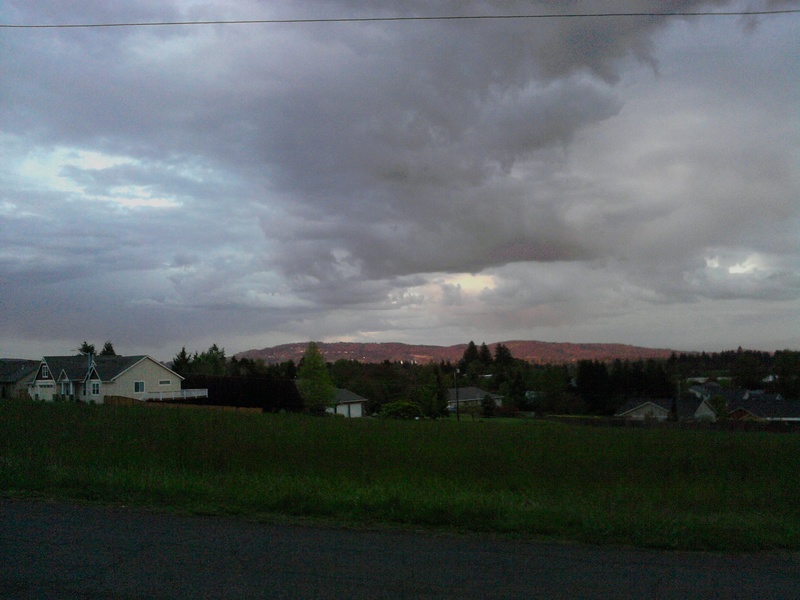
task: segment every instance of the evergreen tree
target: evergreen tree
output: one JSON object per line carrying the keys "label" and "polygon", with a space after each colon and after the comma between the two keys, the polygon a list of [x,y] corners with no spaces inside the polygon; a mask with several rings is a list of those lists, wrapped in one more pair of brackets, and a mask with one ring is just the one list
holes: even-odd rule
{"label": "evergreen tree", "polygon": [[743,351],[741,347],[737,351],[736,358],[731,369],[735,385],[738,387],[748,389],[760,389],[764,386],[762,381],[768,373],[768,370],[763,359],[758,352],[748,350]]}
{"label": "evergreen tree", "polygon": [[506,390],[505,396],[505,400],[510,405],[518,408],[521,410],[530,410],[531,406],[528,406],[524,379],[521,374],[516,370],[511,373],[508,382],[504,386]]}
{"label": "evergreen tree", "polygon": [[443,374],[438,365],[428,365],[419,368],[417,385],[412,389],[411,398],[419,404],[424,415],[433,418],[438,418],[447,414],[448,387]]}
{"label": "evergreen tree", "polygon": [[774,360],[775,364],[774,373],[777,377],[775,385],[775,390],[786,398],[795,400],[800,399],[800,352],[788,350],[775,351]]}
{"label": "evergreen tree", "polygon": [[336,395],[336,389],[331,380],[327,365],[317,344],[312,341],[308,345],[297,373],[297,388],[303,398],[305,409],[312,414],[324,414],[327,408],[332,405]]}
{"label": "evergreen tree", "polygon": [[297,367],[292,359],[288,360],[279,364],[282,374],[284,378],[289,380],[293,380],[297,378]]}
{"label": "evergreen tree", "polygon": [[470,341],[467,346],[465,350],[461,360],[459,362],[459,367],[462,372],[466,372],[467,369],[471,363],[479,361],[479,352],[477,347],[474,342],[475,341]]}
{"label": "evergreen tree", "polygon": [[599,361],[579,360],[576,382],[578,394],[582,397],[589,411],[594,414],[609,414],[612,410],[610,377],[606,365]]}
{"label": "evergreen tree", "polygon": [[95,345],[91,344],[84,340],[79,348],[79,352],[83,354],[87,354],[94,355],[95,353]]}
{"label": "evergreen tree", "polygon": [[493,362],[493,358],[491,352],[485,342],[481,344],[478,353],[478,359],[482,365],[486,366],[490,366]]}
{"label": "evergreen tree", "polygon": [[114,349],[111,341],[105,341],[103,348],[100,353],[100,356],[116,356],[116,353]]}
{"label": "evergreen tree", "polygon": [[184,346],[178,354],[172,359],[172,370],[184,377],[192,373],[191,368],[192,359],[187,353]]}
{"label": "evergreen tree", "polygon": [[192,369],[195,374],[222,376],[228,374],[228,366],[224,348],[220,349],[215,342],[207,351],[195,356],[192,361]]}
{"label": "evergreen tree", "polygon": [[511,366],[514,362],[514,359],[509,349],[505,345],[498,343],[495,349],[495,354],[494,361],[496,366],[502,368]]}

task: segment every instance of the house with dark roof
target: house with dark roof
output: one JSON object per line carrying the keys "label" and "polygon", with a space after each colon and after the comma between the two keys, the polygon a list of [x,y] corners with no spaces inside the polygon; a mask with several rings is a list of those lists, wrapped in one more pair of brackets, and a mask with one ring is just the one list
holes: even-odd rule
{"label": "house with dark roof", "polygon": [[108,395],[143,401],[154,400],[169,400],[188,397],[187,392],[198,398],[203,390],[181,390],[182,377],[149,356],[105,356],[79,355],[75,356],[49,356],[42,359],[28,388],[29,395],[36,400],[52,401],[58,399],[66,399],[103,404]]}
{"label": "house with dark roof", "polygon": [[348,418],[358,418],[367,415],[367,404],[368,400],[348,390],[337,388],[333,406],[326,409],[330,413],[344,416]]}
{"label": "house with dark roof", "polygon": [[666,421],[674,412],[678,420],[716,420],[716,413],[707,399],[693,397],[679,399],[667,398],[635,398],[628,401],[615,413],[615,417],[633,420],[649,420]]}
{"label": "house with dark roof", "polygon": [[715,381],[707,381],[701,384],[690,386],[689,392],[702,399],[708,400],[717,395],[721,394],[726,390],[720,384]]}
{"label": "house with dark roof", "polygon": [[0,399],[18,398],[26,395],[27,391],[28,385],[33,378],[39,365],[39,361],[23,359],[15,359],[5,358],[0,360]]}
{"label": "house with dark roof", "polygon": [[476,387],[468,387],[450,388],[448,391],[448,410],[455,411],[457,403],[461,407],[476,406],[480,406],[482,401],[487,395],[493,400],[496,407],[501,406],[503,401],[503,395],[493,394]]}
{"label": "house with dark roof", "polygon": [[42,359],[35,375],[28,387],[31,399],[50,401],[62,398],[69,399],[77,399],[84,395],[85,381],[91,367],[91,357],[79,355],[75,356],[49,356]]}
{"label": "house with dark roof", "polygon": [[738,420],[756,420],[800,422],[800,400],[786,400],[778,394],[755,394],[728,404],[729,419]]}

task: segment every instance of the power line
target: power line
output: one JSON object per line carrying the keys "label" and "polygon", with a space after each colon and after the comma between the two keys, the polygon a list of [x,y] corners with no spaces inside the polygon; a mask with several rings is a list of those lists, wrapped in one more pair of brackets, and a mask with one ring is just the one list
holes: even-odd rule
{"label": "power line", "polygon": [[352,23],[379,22],[434,21],[487,20],[547,19],[653,17],[715,17],[775,15],[800,13],[800,9],[782,9],[778,10],[740,11],[698,12],[655,12],[597,13],[539,14],[505,15],[466,15],[380,17],[315,18],[239,20],[180,21],[146,22],[88,23],[66,24],[0,24],[0,28],[13,29],[47,29],[92,28],[147,27],[172,26],[237,25],[268,24]]}

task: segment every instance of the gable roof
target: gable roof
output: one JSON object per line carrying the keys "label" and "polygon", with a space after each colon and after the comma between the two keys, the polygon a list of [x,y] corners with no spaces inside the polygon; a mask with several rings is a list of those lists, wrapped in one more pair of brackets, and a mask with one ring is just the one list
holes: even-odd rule
{"label": "gable roof", "polygon": [[124,372],[128,370],[147,357],[143,355],[135,356],[94,356],[95,371],[102,381],[110,381],[118,377]]}
{"label": "gable roof", "polygon": [[728,405],[729,414],[740,410],[751,414],[756,417],[767,419],[785,419],[800,420],[800,401],[796,401],[774,398],[775,397],[765,398],[758,396],[752,398],[742,399]]}
{"label": "gable roof", "polygon": [[185,379],[184,377],[147,355],[139,355],[135,356],[95,356],[95,363],[96,371],[102,381],[112,381],[138,364],[146,360],[150,361],[181,380]]}
{"label": "gable roof", "polygon": [[470,386],[454,388],[448,389],[448,402],[456,402],[456,390],[458,393],[458,400],[461,401],[473,400],[477,399],[482,400],[487,395],[496,400],[502,400],[502,395],[490,393],[477,387]]}
{"label": "gable roof", "polygon": [[35,373],[42,361],[22,359],[0,359],[0,383],[5,384],[16,383],[28,377],[32,377]]}
{"label": "gable roof", "polygon": [[92,360],[91,371],[101,380],[105,382],[112,381],[142,361],[149,359],[182,380],[183,377],[146,355],[126,356],[107,356],[95,355],[91,357],[84,355],[77,355],[73,356],[54,356],[44,357],[42,361],[48,368],[53,379],[58,380],[65,376],[67,380],[84,381],[90,373],[90,364],[88,360]]}
{"label": "gable roof", "polygon": [[673,399],[669,398],[633,398],[626,402],[615,414],[615,416],[623,416],[640,408],[647,405],[651,405],[668,413],[671,411]]}
{"label": "gable roof", "polygon": [[690,387],[689,391],[698,396],[706,398],[710,398],[715,395],[723,393],[725,389],[718,382],[712,381],[708,381],[698,385],[694,385]]}
{"label": "gable roof", "polygon": [[66,379],[76,381],[82,381],[86,376],[89,366],[90,357],[83,355],[75,355],[73,356],[49,356],[44,357],[42,362],[47,366],[50,373],[50,377],[54,380],[62,379],[62,374]]}
{"label": "gable roof", "polygon": [[690,418],[694,417],[698,409],[705,400],[695,397],[688,397],[674,400],[671,398],[634,398],[625,403],[615,414],[615,416],[623,416],[647,404],[653,405],[670,413],[675,402],[677,409],[677,416],[680,418]]}
{"label": "gable roof", "polygon": [[335,404],[349,404],[356,403],[367,402],[367,399],[360,396],[349,390],[345,389],[337,388],[336,391]]}

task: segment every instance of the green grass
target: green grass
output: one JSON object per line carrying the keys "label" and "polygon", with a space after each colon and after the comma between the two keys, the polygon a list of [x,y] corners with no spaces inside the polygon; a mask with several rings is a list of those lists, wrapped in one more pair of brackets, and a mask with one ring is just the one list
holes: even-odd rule
{"label": "green grass", "polygon": [[402,525],[654,547],[719,550],[800,549],[800,435],[667,430],[589,428],[530,420],[510,422],[355,420],[137,407],[110,407],[13,401],[0,404],[0,494],[41,496],[155,506],[197,513],[236,514],[257,518],[278,515],[324,519],[337,522]]}

